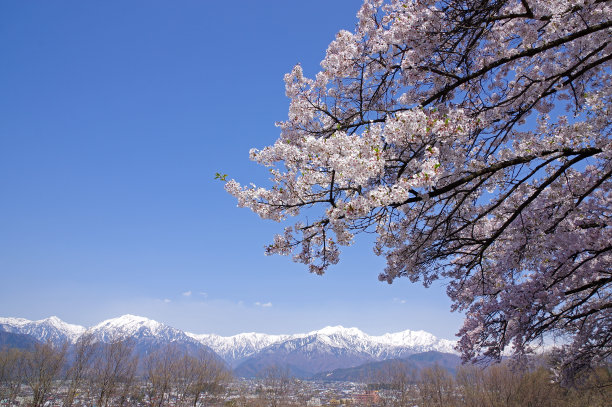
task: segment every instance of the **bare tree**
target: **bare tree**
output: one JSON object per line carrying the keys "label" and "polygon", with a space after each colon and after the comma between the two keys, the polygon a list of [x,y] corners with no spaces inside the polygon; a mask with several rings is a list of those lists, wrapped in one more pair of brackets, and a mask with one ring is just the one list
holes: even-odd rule
{"label": "bare tree", "polygon": [[19,394],[23,380],[24,362],[25,352],[18,349],[2,349],[0,352],[0,400],[8,400],[8,405],[13,405],[18,394]]}
{"label": "bare tree", "polygon": [[24,381],[30,388],[32,392],[32,407],[41,407],[45,402],[47,398],[53,390],[54,382],[58,378],[65,361],[67,348],[67,344],[58,347],[49,342],[41,344],[37,343],[32,351],[25,354],[24,363]]}
{"label": "bare tree", "polygon": [[84,333],[78,340],[74,348],[74,357],[71,365],[67,372],[66,377],[68,381],[68,390],[63,403],[64,407],[71,407],[77,393],[83,386],[87,376],[91,374],[92,364],[95,353],[99,346],[96,342],[94,336],[90,333]]}
{"label": "bare tree", "polygon": [[422,407],[450,407],[455,405],[455,392],[456,390],[453,376],[446,370],[436,365],[432,367],[424,369],[420,372],[420,378],[417,385],[421,402],[419,405]]}
{"label": "bare tree", "polygon": [[224,389],[224,385],[231,379],[231,373],[224,364],[210,353],[203,351],[194,355],[187,352],[182,352],[173,345],[169,345],[148,355],[144,361],[144,383],[145,399],[151,407],[161,407],[170,403],[172,395],[177,398],[171,401],[176,405],[191,405],[195,407],[204,397],[214,397]]}
{"label": "bare tree", "polygon": [[566,397],[568,400],[567,406],[575,407],[582,406],[607,407],[612,399],[612,370],[609,365],[606,367],[596,368],[584,375],[574,388],[564,389],[567,393]]}
{"label": "bare tree", "polygon": [[266,401],[269,407],[278,407],[286,405],[288,400],[293,381],[293,379],[288,368],[277,365],[272,365],[263,370],[261,375],[263,382],[263,390],[261,394]]}
{"label": "bare tree", "polygon": [[468,407],[555,407],[608,406],[612,395],[612,372],[606,368],[597,369],[583,374],[577,379],[581,381],[571,388],[562,387],[557,381],[553,380],[554,376],[549,368],[541,366],[527,370],[520,370],[508,363],[493,365],[483,368],[472,365],[460,367],[456,378],[457,387],[453,399],[457,406]]}
{"label": "bare tree", "polygon": [[130,385],[133,383],[137,365],[137,356],[133,355],[134,344],[130,341],[117,339],[105,344],[101,345],[101,349],[94,361],[94,367],[91,378],[91,384],[97,407],[105,407],[109,405],[115,396],[123,396],[121,402],[124,403],[126,395],[126,385]]}
{"label": "bare tree", "polygon": [[179,361],[179,354],[175,346],[170,345],[150,353],[144,360],[145,390],[149,405],[159,407],[163,406],[167,402],[174,383],[176,381],[178,372],[177,365]]}
{"label": "bare tree", "polygon": [[221,392],[226,384],[231,380],[232,375],[226,366],[209,352],[201,351],[195,356],[186,356],[183,362],[187,365],[188,379],[185,380],[191,384],[186,389],[186,393],[193,401],[192,405],[195,407],[202,396],[208,395],[213,396]]}
{"label": "bare tree", "polygon": [[506,364],[496,364],[488,367],[484,379],[484,388],[487,401],[487,405],[494,407],[509,407],[513,405],[513,399],[520,390],[520,378],[523,372],[517,371],[517,369],[512,369]]}
{"label": "bare tree", "polygon": [[407,405],[417,397],[413,390],[413,386],[416,382],[417,373],[416,370],[405,362],[399,361],[392,361],[380,372],[378,381],[387,385],[391,394],[390,400],[386,400],[389,405],[398,407]]}
{"label": "bare tree", "polygon": [[190,392],[195,380],[194,376],[195,365],[193,357],[185,353],[181,355],[181,356],[175,365],[176,374],[174,386],[177,397],[176,404],[181,406],[185,406],[189,405]]}
{"label": "bare tree", "polygon": [[118,393],[118,399],[116,403],[117,407],[124,407],[130,399],[134,397],[136,393],[138,382],[136,374],[138,369],[138,363],[139,361],[137,356],[132,356],[129,360],[122,376],[120,376],[119,386]]}
{"label": "bare tree", "polygon": [[456,375],[456,381],[460,398],[459,406],[472,407],[487,407],[484,398],[484,373],[483,368],[473,365],[465,365],[460,367]]}

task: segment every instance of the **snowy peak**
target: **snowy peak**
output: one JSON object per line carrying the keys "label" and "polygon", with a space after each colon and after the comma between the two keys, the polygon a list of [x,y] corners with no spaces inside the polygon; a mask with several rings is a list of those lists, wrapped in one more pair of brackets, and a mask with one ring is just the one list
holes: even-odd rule
{"label": "snowy peak", "polygon": [[0,318],[0,331],[30,335],[39,341],[51,341],[57,345],[65,342],[74,343],[85,332],[91,333],[98,341],[107,342],[131,338],[144,350],[170,343],[176,344],[192,351],[204,348],[208,351],[212,350],[231,366],[239,368],[243,366],[263,366],[267,363],[291,363],[307,371],[315,372],[323,369],[341,367],[352,367],[359,363],[389,359],[404,358],[416,353],[435,351],[456,354],[454,341],[440,339],[425,331],[405,331],[377,336],[371,336],[356,328],[348,328],[341,326],[328,326],[321,329],[305,333],[289,335],[271,335],[260,333],[243,333],[226,337],[213,334],[199,334],[187,333],[159,322],[144,317],[127,314],[119,317],[106,320],[88,329],[77,325],[68,324],[54,316],[36,322],[21,318]]}
{"label": "snowy peak", "polygon": [[437,338],[432,334],[421,330],[417,331],[406,330],[401,332],[384,334],[384,335],[373,338],[383,344],[394,347],[400,348],[405,347],[409,347],[419,352],[437,351],[447,353],[457,353],[455,349],[456,342],[450,340]]}
{"label": "snowy peak", "polygon": [[179,330],[150,319],[143,317],[127,314],[119,317],[106,320],[93,327],[87,331],[91,333],[98,339],[105,342],[129,338],[142,339],[146,338],[170,341],[182,340],[188,337],[183,332]]}
{"label": "snowy peak", "polygon": [[185,334],[212,349],[227,362],[234,365],[249,357],[274,344],[282,342],[290,338],[290,335],[271,335],[259,333],[243,333],[227,337],[214,334],[199,334],[187,333]]}
{"label": "snowy peak", "polygon": [[65,333],[70,336],[76,340],[85,330],[86,328],[82,326],[78,325],[70,324],[63,321],[56,316],[51,316],[51,317],[35,322],[39,323],[46,324],[51,327],[53,327]]}
{"label": "snowy peak", "polygon": [[74,343],[82,334],[86,329],[81,326],[66,323],[55,316],[36,321],[33,321],[21,318],[0,318],[0,330],[12,333],[23,334],[29,335],[42,342],[50,341],[57,344],[65,342]]}
{"label": "snowy peak", "polygon": [[28,320],[23,318],[1,317],[0,318],[0,326],[9,326],[15,328],[15,329],[20,328],[33,321]]}
{"label": "snowy peak", "polygon": [[127,314],[119,317],[106,320],[91,328],[91,330],[112,330],[128,333],[142,330],[147,330],[151,332],[156,332],[164,328],[162,323],[142,317]]}
{"label": "snowy peak", "polygon": [[423,331],[415,331],[407,330],[402,332],[392,333],[388,333],[378,337],[374,337],[383,343],[387,343],[393,345],[403,345],[407,343],[414,345],[423,345],[436,342],[439,339],[430,333]]}
{"label": "snowy peak", "polygon": [[272,351],[276,348],[281,347],[285,349],[295,348],[297,343],[309,343],[311,347],[315,347],[318,342],[328,347],[335,348],[349,347],[357,344],[355,338],[362,338],[366,336],[363,332],[356,328],[347,328],[340,326],[329,326],[318,330],[304,333],[289,335],[271,335],[259,333],[243,333],[227,337],[211,334],[200,335],[189,333],[187,335],[208,346],[232,365],[236,365],[242,361],[265,350]]}
{"label": "snowy peak", "polygon": [[438,339],[433,335],[424,331],[412,331],[408,330],[396,333],[390,333],[379,336],[371,336],[356,328],[348,328],[341,326],[328,326],[324,328],[306,333],[289,335],[269,335],[258,333],[247,333],[224,337],[219,335],[209,334],[199,335],[187,333],[190,337],[211,348],[232,366],[237,366],[246,361],[266,355],[277,355],[284,354],[286,359],[288,354],[321,355],[322,359],[334,357],[351,357],[355,360],[381,360],[393,358],[402,358],[415,353],[430,351],[437,351],[449,353],[456,353],[454,347],[456,342],[444,339]]}

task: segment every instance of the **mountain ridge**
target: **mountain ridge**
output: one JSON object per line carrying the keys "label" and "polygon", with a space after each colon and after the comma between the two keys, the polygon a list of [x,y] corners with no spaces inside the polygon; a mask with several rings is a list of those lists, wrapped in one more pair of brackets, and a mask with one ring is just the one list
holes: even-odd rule
{"label": "mountain ridge", "polygon": [[[270,347],[292,341],[318,338],[322,344],[332,347],[353,349],[354,351],[361,352],[376,360],[401,357],[416,353],[434,350],[447,353],[454,353],[455,342],[445,339],[440,339],[427,332],[407,330],[395,333],[388,333],[377,336],[369,335],[356,328],[346,328],[342,326],[328,326],[321,329],[304,333],[285,335],[270,335],[258,333],[245,333],[227,337],[211,334],[204,334],[200,335],[187,333],[191,337],[210,347],[227,361],[236,366],[242,361]],[[235,352],[239,348],[243,352]]]}
{"label": "mountain ridge", "polygon": [[33,321],[22,318],[0,317],[0,330],[11,333],[24,334],[29,335],[43,342],[50,341],[55,343],[62,342],[74,343],[86,330],[84,326],[70,324],[63,321],[56,316],[52,316],[41,320]]}
{"label": "mountain ridge", "polygon": [[330,326],[304,333],[281,335],[272,335],[261,333],[245,333],[229,336],[210,334],[196,334],[184,331],[145,317],[128,314],[105,320],[89,328],[78,325],[68,324],[56,317],[51,317],[37,321],[32,321],[22,318],[0,317],[0,330],[17,334],[27,334],[40,341],[63,342],[74,344],[83,333],[92,334],[98,341],[107,342],[129,338],[136,341],[136,347],[140,353],[146,354],[152,350],[170,344],[174,344],[189,352],[205,349],[215,353],[240,375],[251,376],[260,370],[273,365],[288,365],[307,374],[314,374],[335,369],[353,367],[364,363],[403,358],[414,354],[431,351],[456,354],[454,341],[438,338],[428,332],[408,330],[380,335],[368,335],[356,327]]}

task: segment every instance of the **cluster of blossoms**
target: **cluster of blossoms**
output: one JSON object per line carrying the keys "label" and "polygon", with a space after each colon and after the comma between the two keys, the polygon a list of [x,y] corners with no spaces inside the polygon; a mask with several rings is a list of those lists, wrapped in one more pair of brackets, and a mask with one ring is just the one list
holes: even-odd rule
{"label": "cluster of blossoms", "polygon": [[291,100],[288,120],[278,123],[282,133],[275,145],[251,152],[251,159],[272,169],[272,188],[242,186],[232,179],[225,188],[238,199],[239,206],[247,207],[264,218],[281,221],[307,208],[320,208],[319,219],[307,224],[299,222],[274,239],[266,252],[290,255],[319,275],[339,260],[339,246],[349,245],[357,232],[376,231],[375,253],[386,256],[387,266],[379,279],[391,282],[402,275],[428,285],[436,279],[445,278],[454,309],[467,313],[459,345],[466,360],[482,355],[498,358],[508,346],[519,356],[530,351],[530,345],[551,334],[561,338],[563,370],[569,374],[612,354],[612,141],[610,135],[610,101],[612,46],[610,39],[612,7],[608,1],[501,0],[486,2],[467,0],[366,0],[358,13],[359,22],[355,33],[341,31],[330,45],[315,79],[305,78],[299,64],[285,78],[287,95]]}

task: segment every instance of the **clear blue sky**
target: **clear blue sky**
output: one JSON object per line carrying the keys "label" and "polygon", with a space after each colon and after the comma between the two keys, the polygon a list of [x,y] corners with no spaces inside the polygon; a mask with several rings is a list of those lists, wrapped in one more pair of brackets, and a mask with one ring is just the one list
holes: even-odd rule
{"label": "clear blue sky", "polygon": [[353,29],[360,0],[272,1],[3,1],[0,7],[0,315],[40,319],[54,314],[68,322],[88,325],[130,312],[198,333],[234,334],[241,332],[296,333],[338,324],[358,327],[370,334],[420,328],[451,339],[461,324],[461,315],[452,314],[441,283],[427,290],[406,280],[389,285],[376,279],[385,262],[374,255],[368,241],[362,239],[343,254],[343,261],[320,278],[285,257],[265,257],[263,248],[282,227],[237,207],[235,201],[213,177],[216,172],[227,173],[241,182],[265,182],[266,170],[248,161],[248,149],[272,144],[279,134],[273,123],[287,117],[288,100],[284,94],[283,75],[300,61],[309,77],[314,75],[330,41],[339,29]]}

